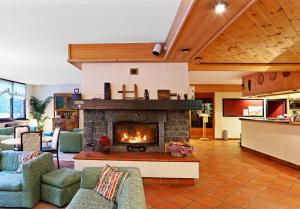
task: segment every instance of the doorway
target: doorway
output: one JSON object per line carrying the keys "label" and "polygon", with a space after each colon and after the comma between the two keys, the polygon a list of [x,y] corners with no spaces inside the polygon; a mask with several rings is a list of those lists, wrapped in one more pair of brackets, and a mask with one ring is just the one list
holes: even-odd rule
{"label": "doorway", "polygon": [[[202,104],[204,104],[207,112],[211,117],[208,118],[208,122],[206,124],[206,137],[210,139],[214,139],[215,135],[214,126],[215,128],[214,109],[214,93],[195,93],[195,99],[203,101],[202,102]],[[194,111],[191,111],[190,122],[190,138],[194,139],[198,139],[202,137],[203,133],[203,118],[199,116],[196,110],[192,110]]]}

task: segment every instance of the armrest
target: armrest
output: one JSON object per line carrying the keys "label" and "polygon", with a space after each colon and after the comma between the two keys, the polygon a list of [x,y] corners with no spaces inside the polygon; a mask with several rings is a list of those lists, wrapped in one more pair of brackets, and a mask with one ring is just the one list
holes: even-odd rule
{"label": "armrest", "polygon": [[136,168],[126,168],[126,169],[129,173],[128,177],[125,182],[124,184],[121,192],[117,199],[118,207],[118,208],[127,209],[146,209],[146,203],[144,191],[142,178],[141,175],[140,170]]}
{"label": "armrest", "polygon": [[23,170],[22,174],[23,178],[22,189],[22,203],[23,207],[26,207],[31,208],[40,200],[40,196],[41,184],[42,175],[52,170],[53,170],[53,155],[50,153],[42,153],[42,154],[28,162],[26,162],[23,166]]}

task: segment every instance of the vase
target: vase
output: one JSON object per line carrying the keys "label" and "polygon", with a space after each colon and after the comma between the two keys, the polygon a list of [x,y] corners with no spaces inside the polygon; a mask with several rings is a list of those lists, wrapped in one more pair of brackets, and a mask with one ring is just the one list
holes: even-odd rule
{"label": "vase", "polygon": [[104,99],[107,100],[111,100],[111,86],[109,82],[105,82],[107,83],[104,83]]}

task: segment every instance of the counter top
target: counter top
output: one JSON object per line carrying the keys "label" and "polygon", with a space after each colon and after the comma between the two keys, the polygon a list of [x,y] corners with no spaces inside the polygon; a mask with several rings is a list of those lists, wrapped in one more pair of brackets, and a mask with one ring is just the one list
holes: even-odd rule
{"label": "counter top", "polygon": [[297,122],[291,123],[287,120],[283,120],[272,118],[240,118],[240,120],[252,121],[257,122],[264,122],[271,123],[280,124],[296,126],[300,126],[300,122]]}

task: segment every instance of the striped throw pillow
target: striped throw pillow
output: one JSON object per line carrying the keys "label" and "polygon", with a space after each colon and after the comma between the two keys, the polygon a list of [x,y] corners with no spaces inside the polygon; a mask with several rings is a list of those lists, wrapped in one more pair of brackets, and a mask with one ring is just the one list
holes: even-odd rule
{"label": "striped throw pillow", "polygon": [[128,172],[120,170],[120,169],[106,165],[100,174],[99,178],[98,183],[95,189],[101,196],[110,201],[115,202],[117,197],[119,194],[126,179],[128,175]]}
{"label": "striped throw pillow", "polygon": [[22,168],[24,163],[25,164],[26,162],[31,160],[39,155],[39,150],[35,150],[35,151],[28,153],[24,153],[20,155],[19,160],[19,166],[16,172],[17,173],[22,173]]}

